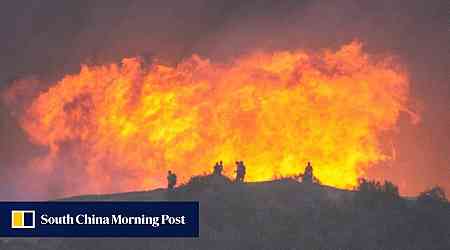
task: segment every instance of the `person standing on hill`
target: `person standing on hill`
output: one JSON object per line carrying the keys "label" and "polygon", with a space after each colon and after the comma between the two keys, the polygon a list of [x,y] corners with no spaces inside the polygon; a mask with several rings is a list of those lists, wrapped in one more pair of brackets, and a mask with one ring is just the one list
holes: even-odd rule
{"label": "person standing on hill", "polygon": [[308,162],[306,167],[305,168],[304,174],[303,177],[303,182],[308,183],[312,183],[313,181],[313,168],[310,162]]}
{"label": "person standing on hill", "polygon": [[236,161],[236,178],[235,182],[238,183],[243,183],[245,178],[246,169],[244,164],[243,161]]}
{"label": "person standing on hill", "polygon": [[220,160],[219,167],[218,175],[222,175],[223,167],[223,162],[221,161]]}
{"label": "person standing on hill", "polygon": [[213,173],[213,175],[217,175],[218,176],[222,175],[223,167],[223,163],[221,160],[220,162],[216,162],[214,166]]}
{"label": "person standing on hill", "polygon": [[175,187],[177,181],[177,177],[175,173],[172,173],[169,169],[167,177],[168,185],[168,189],[171,190]]}

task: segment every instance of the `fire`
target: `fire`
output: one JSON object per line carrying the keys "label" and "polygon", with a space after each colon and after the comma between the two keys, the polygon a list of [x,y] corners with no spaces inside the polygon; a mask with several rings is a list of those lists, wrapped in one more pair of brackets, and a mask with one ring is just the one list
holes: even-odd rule
{"label": "fire", "polygon": [[335,51],[327,50],[317,52],[295,51],[257,52],[237,58],[230,63],[222,64],[194,55],[175,66],[169,66],[158,63],[147,64],[136,58],[126,58],[119,64],[96,66],[83,66],[78,74],[68,75],[36,97],[21,116],[21,125],[33,143],[47,147],[49,153],[30,162],[30,168],[43,173],[50,173],[62,165],[69,173],[78,172],[84,178],[81,186],[67,187],[68,192],[104,192],[154,188],[165,184],[167,170],[174,170],[183,182],[191,176],[211,171],[213,163],[223,159],[226,175],[233,175],[235,160],[244,160],[247,167],[246,181],[270,180],[275,176],[283,176],[301,173],[307,161],[313,162],[315,175],[325,184],[343,188],[353,187],[367,168],[381,161],[389,160],[391,155],[382,149],[381,134],[394,128],[400,112],[407,110],[409,83],[407,75],[392,58],[369,55],[363,51],[361,43],[355,41]]}

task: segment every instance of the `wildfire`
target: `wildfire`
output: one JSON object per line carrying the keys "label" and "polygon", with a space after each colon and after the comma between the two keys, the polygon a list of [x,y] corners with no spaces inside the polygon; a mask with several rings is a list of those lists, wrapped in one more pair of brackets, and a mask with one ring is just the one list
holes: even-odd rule
{"label": "wildfire", "polygon": [[99,66],[83,66],[78,74],[67,76],[36,97],[21,116],[21,125],[34,143],[48,147],[48,154],[30,162],[30,168],[49,174],[59,167],[79,172],[83,179],[83,185],[66,188],[72,192],[104,192],[154,188],[165,184],[167,169],[174,170],[183,182],[191,176],[211,171],[213,163],[223,159],[226,175],[233,175],[235,160],[244,160],[247,167],[246,181],[259,181],[302,172],[306,161],[312,161],[315,173],[322,183],[344,188],[352,187],[367,168],[390,157],[382,148],[381,135],[395,126],[399,113],[406,110],[409,86],[407,74],[389,57],[372,56],[364,52],[360,42],[352,42],[336,51],[326,50],[318,52],[292,51],[260,52],[240,57],[227,64],[214,63],[207,59],[194,55],[175,66],[168,66],[157,63],[147,64],[136,58],[123,59],[122,63]]}

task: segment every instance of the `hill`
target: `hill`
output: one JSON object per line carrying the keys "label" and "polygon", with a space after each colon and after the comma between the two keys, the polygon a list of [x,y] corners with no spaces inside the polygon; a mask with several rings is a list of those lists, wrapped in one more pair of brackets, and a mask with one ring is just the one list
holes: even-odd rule
{"label": "hill", "polygon": [[170,193],[163,189],[149,191],[122,193],[103,195],[91,195],[65,198],[60,201],[151,201],[174,200],[198,200],[200,204],[200,239],[111,239],[14,239],[0,242],[0,249],[56,249],[60,250],[79,249],[111,250],[118,249],[251,249],[259,250],[270,249],[425,249],[450,249],[450,207],[448,203],[430,204],[422,204],[415,200],[400,198],[388,201],[360,199],[358,192],[343,190],[316,184],[305,184],[289,179],[255,183],[237,184],[228,183],[226,179],[217,181],[205,176],[201,181],[188,183]]}

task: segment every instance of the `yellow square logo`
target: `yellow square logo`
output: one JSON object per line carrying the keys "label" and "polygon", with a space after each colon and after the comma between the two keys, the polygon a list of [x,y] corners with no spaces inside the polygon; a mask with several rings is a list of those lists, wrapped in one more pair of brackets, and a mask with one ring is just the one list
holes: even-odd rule
{"label": "yellow square logo", "polygon": [[24,228],[35,228],[35,211],[33,210],[12,210],[11,215],[11,228],[15,229]]}

